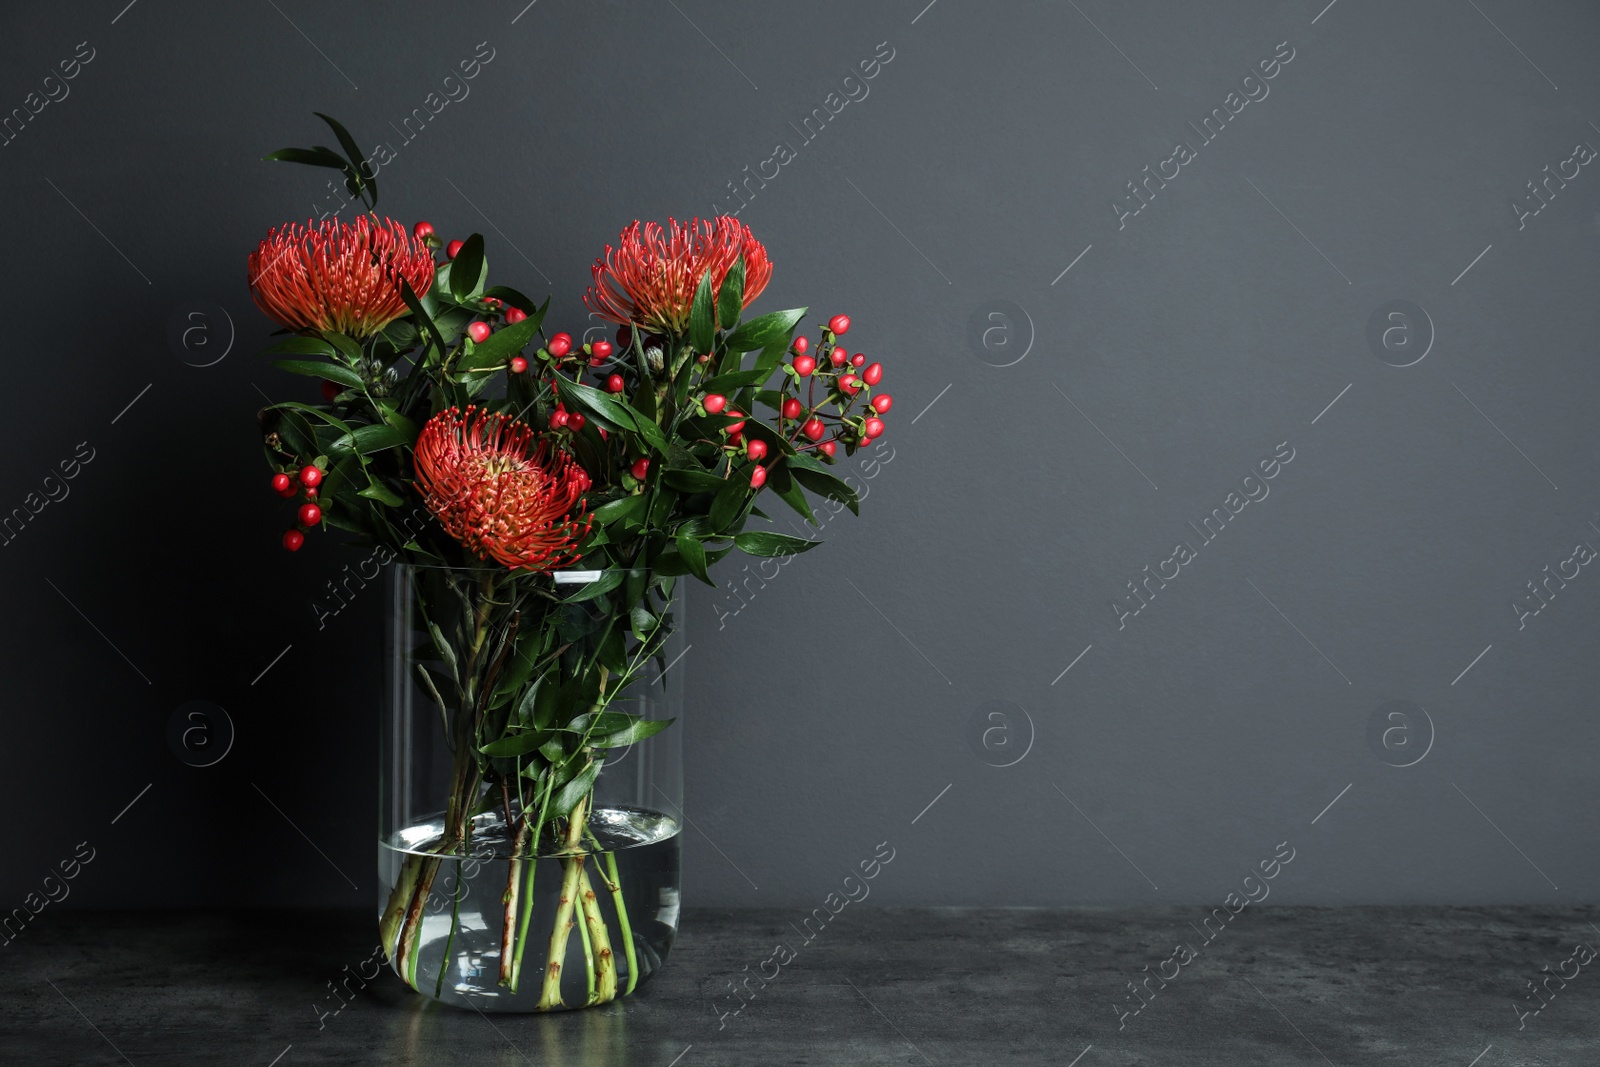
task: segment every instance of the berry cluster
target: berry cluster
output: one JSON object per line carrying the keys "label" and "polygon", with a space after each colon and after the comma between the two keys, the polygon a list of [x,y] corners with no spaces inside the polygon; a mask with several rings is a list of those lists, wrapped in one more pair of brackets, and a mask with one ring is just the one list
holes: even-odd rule
{"label": "berry cluster", "polygon": [[305,542],[305,532],[322,522],[322,510],[318,502],[319,488],[324,478],[324,472],[315,465],[305,465],[296,472],[280,471],[273,475],[272,487],[280,497],[289,498],[302,496],[305,502],[300,506],[297,513],[298,525],[286,531],[282,537],[282,546],[290,552],[298,551]]}
{"label": "berry cluster", "polygon": [[[851,329],[849,316],[836,314],[821,331],[815,350],[806,337],[797,337],[792,345],[793,359],[786,367],[780,410],[780,426],[800,452],[813,448],[832,462],[842,442],[848,451],[865,446],[887,429],[882,417],[892,409],[893,397],[887,394],[872,395],[883,379],[883,367],[858,351],[852,356],[839,339]],[[806,400],[787,395],[791,385],[798,394],[802,380],[806,382]],[[817,394],[819,381],[823,387],[820,400]]]}

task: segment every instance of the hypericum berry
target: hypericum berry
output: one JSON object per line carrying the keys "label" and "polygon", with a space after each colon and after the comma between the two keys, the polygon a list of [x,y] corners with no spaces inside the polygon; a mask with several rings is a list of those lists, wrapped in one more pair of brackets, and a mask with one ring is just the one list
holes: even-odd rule
{"label": "hypericum berry", "polygon": [[[731,436],[741,434],[745,424],[745,420],[741,417],[740,420],[725,427],[723,430]],[[730,408],[726,410],[729,416],[741,416],[742,413]]]}
{"label": "hypericum berry", "polygon": [[280,494],[286,491],[292,491],[293,479],[286,473],[279,472],[272,477],[272,488]]}
{"label": "hypericum berry", "polygon": [[620,393],[624,391],[625,387],[625,382],[621,375],[617,374],[612,374],[606,379],[605,388],[608,392],[615,393]]}
{"label": "hypericum berry", "polygon": [[591,359],[604,360],[610,357],[614,349],[612,343],[602,339],[591,344]]}
{"label": "hypericum berry", "polygon": [[750,482],[750,486],[754,489],[759,489],[764,485],[767,477],[767,469],[761,466],[757,466],[751,471]]}
{"label": "hypericum berry", "polygon": [[842,335],[848,332],[851,322],[850,318],[846,315],[841,314],[833,317],[829,322],[829,329],[836,335]]}
{"label": "hypericum berry", "polygon": [[799,355],[794,359],[793,364],[796,373],[801,377],[807,377],[812,374],[816,365],[816,361],[813,357],[805,355]]}
{"label": "hypericum berry", "polygon": [[837,446],[835,441],[830,440],[822,443],[818,446],[820,450],[831,458],[835,456],[837,450]]}
{"label": "hypericum berry", "polygon": [[308,527],[314,526],[320,523],[322,516],[322,512],[319,506],[313,503],[308,503],[299,508],[298,517],[301,524]]}
{"label": "hypericum berry", "polygon": [[820,418],[813,417],[802,426],[802,433],[809,439],[813,441],[819,441],[826,431],[825,425]]}
{"label": "hypericum berry", "polygon": [[569,422],[569,414],[565,411],[561,410],[557,410],[551,413],[549,421],[549,425],[552,430],[564,428],[568,426]]}
{"label": "hypericum berry", "polygon": [[525,358],[519,355],[512,358],[509,363],[509,369],[512,373],[519,374],[524,373],[528,367],[528,363]]}
{"label": "hypericum berry", "polygon": [[734,432],[728,436],[727,444],[731,447],[735,449],[742,447],[744,441],[743,434],[739,432]]}
{"label": "hypericum berry", "polygon": [[575,433],[581,431],[586,424],[586,416],[581,412],[570,412],[567,417],[567,428]]}
{"label": "hypericum berry", "polygon": [[446,254],[448,259],[453,260],[459,253],[464,245],[464,242],[460,240],[452,240],[446,246]]}
{"label": "hypericum berry", "polygon": [[809,341],[805,336],[800,336],[795,338],[792,344],[792,349],[795,354],[799,355],[803,355],[809,350]]}
{"label": "hypericum berry", "polygon": [[592,485],[592,480],[586,470],[579,468],[575,472],[575,476],[581,491],[586,492]]}
{"label": "hypericum berry", "polygon": [[891,409],[893,402],[892,396],[884,394],[873,398],[871,402],[871,407],[881,415],[886,413]]}
{"label": "hypericum berry", "polygon": [[332,403],[337,399],[337,397],[342,390],[338,384],[333,382],[324,380],[321,384],[321,393],[325,401]]}
{"label": "hypericum berry", "polygon": [[758,461],[767,455],[768,448],[767,443],[759,439],[750,439],[745,446],[746,455],[749,459]]}
{"label": "hypericum berry", "polygon": [[836,345],[831,351],[830,356],[831,363],[835,366],[843,366],[848,360],[848,354],[846,350]]}
{"label": "hypericum berry", "polygon": [[419,221],[414,225],[413,232],[414,237],[418,240],[423,240],[434,235],[434,229],[430,223],[426,221]]}
{"label": "hypericum berry", "polygon": [[879,418],[873,417],[866,420],[864,426],[865,437],[870,440],[879,436],[885,431],[885,423]]}
{"label": "hypericum berry", "polygon": [[849,395],[853,395],[859,392],[860,387],[859,382],[855,375],[849,374],[844,374],[838,380],[838,385],[843,392]]}
{"label": "hypericum berry", "polygon": [[883,374],[883,369],[881,363],[875,362],[867,366],[862,373],[862,379],[867,385],[875,387],[881,382]]}
{"label": "hypericum berry", "polygon": [[285,532],[282,537],[282,544],[285,549],[291,552],[297,551],[303,546],[305,539],[304,533],[296,529],[292,529]]}
{"label": "hypericum berry", "polygon": [[491,328],[487,323],[479,321],[475,321],[468,326],[467,333],[474,343],[481,344],[487,340],[491,334]]}
{"label": "hypericum berry", "polygon": [[712,414],[720,414],[725,408],[727,403],[726,396],[719,394],[708,394],[703,401],[703,406],[707,413]]}
{"label": "hypericum berry", "polygon": [[513,306],[506,309],[504,317],[508,324],[514,324],[525,320],[527,317],[526,313],[520,309]]}
{"label": "hypericum berry", "polygon": [[648,457],[641,457],[634,462],[630,469],[631,476],[639,481],[643,481],[648,474],[650,466],[650,461]]}
{"label": "hypericum berry", "polygon": [[314,465],[306,465],[298,473],[298,479],[303,486],[314,487],[321,483],[324,476],[322,471]]}
{"label": "hypericum berry", "polygon": [[803,409],[801,402],[796,398],[791,397],[786,399],[783,403],[781,409],[783,417],[789,419],[794,419],[798,417]]}
{"label": "hypericum berry", "polygon": [[572,341],[570,335],[564,332],[559,332],[552,337],[546,347],[552,356],[559,358],[566,356],[571,351]]}
{"label": "hypericum berry", "polygon": [[866,357],[864,353],[857,352],[851,359],[851,365],[858,368],[862,367],[866,361]]}

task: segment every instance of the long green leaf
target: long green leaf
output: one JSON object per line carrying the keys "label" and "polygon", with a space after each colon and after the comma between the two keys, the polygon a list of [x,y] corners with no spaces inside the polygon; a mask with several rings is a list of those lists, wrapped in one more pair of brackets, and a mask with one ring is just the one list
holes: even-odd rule
{"label": "long green leaf", "polygon": [[328,115],[318,112],[313,113],[323,120],[334,132],[356,172],[361,184],[369,194],[369,205],[375,208],[378,190],[371,166],[364,158],[358,145],[343,125]]}
{"label": "long green leaf", "polygon": [[692,574],[708,585],[715,585],[708,576],[705,546],[696,538],[686,531],[680,531],[676,538],[676,547]]}
{"label": "long green leaf", "polygon": [[713,307],[713,293],[710,273],[708,270],[701,278],[692,303],[688,336],[690,344],[697,354],[706,354],[711,352],[715,331],[715,321]]}
{"label": "long green leaf", "polygon": [[806,307],[770,313],[741,324],[725,341],[730,351],[746,352],[757,349],[763,349],[781,340],[786,340],[793,329],[806,312]]}
{"label": "long green leaf", "polygon": [[457,301],[464,301],[478,292],[485,263],[484,240],[481,234],[474,233],[467,239],[450,265],[449,272],[449,289]]}
{"label": "long green leaf", "polygon": [[718,324],[725,330],[733,329],[743,309],[743,293],[745,274],[744,258],[741,254],[730,267],[718,294],[717,303]]}
{"label": "long green leaf", "polygon": [[595,759],[563,786],[551,803],[549,809],[553,813],[565,815],[570,813],[579,801],[591,791],[603,763],[603,759]]}
{"label": "long green leaf", "polygon": [[274,360],[273,365],[282,370],[297,374],[322,378],[355,389],[361,389],[364,385],[359,375],[345,367],[334,364],[315,361],[285,360]]}
{"label": "long green leaf", "polygon": [[748,531],[737,534],[734,538],[735,546],[747,554],[766,557],[795,555],[809,550],[822,542],[769,531]]}

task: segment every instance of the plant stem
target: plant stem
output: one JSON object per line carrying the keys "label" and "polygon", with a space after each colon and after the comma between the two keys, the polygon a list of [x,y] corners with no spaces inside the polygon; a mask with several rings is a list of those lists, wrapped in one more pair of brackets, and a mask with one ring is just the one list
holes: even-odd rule
{"label": "plant stem", "polygon": [[586,947],[593,942],[593,958],[591,962],[591,982],[598,986],[591,991],[591,1003],[605,1003],[615,999],[617,987],[615,961],[608,930],[598,906],[598,900],[581,858],[578,888],[583,914]]}
{"label": "plant stem", "polygon": [[462,861],[458,857],[455,861],[455,887],[453,897],[451,925],[440,962],[434,995],[436,1000],[441,998],[444,980],[449,968],[450,955],[456,933],[459,926],[459,910],[462,893]]}
{"label": "plant stem", "polygon": [[554,923],[549,944],[549,950],[540,999],[536,1009],[546,1011],[561,1005],[560,987],[562,967],[573,922],[572,916],[577,894],[577,885],[582,863],[581,836],[584,827],[588,801],[586,797],[578,801],[570,814],[566,844],[568,852],[577,853],[566,858],[564,875]]}
{"label": "plant stem", "polygon": [[[586,1006],[594,1005],[597,1001],[597,978],[593,939],[586,906],[582,914],[583,921],[577,924],[583,949],[585,961],[586,993]],[[575,857],[579,873],[577,889],[580,902],[584,894],[584,886],[587,880],[584,870],[584,857]],[[569,865],[574,860],[568,859]]]}
{"label": "plant stem", "polygon": [[605,866],[605,880],[610,891],[618,918],[628,968],[627,983],[624,994],[631,994],[635,989],[639,975],[636,954],[630,922],[620,883],[615,855],[611,852],[604,852]]}
{"label": "plant stem", "polygon": [[[523,854],[527,848],[529,828],[526,810],[519,816],[517,829],[514,837],[509,865],[508,883],[503,898],[503,919],[499,985],[511,987],[513,976],[513,948],[516,943],[517,914],[520,897],[520,885],[524,863]],[[530,862],[537,863],[536,857]]]}
{"label": "plant stem", "polygon": [[514,993],[518,990],[524,951],[528,942],[528,927],[533,910],[535,877],[538,867],[538,851],[554,779],[547,778],[545,791],[537,806],[537,818],[530,839],[526,874],[523,885],[523,901],[520,913],[509,989]]}

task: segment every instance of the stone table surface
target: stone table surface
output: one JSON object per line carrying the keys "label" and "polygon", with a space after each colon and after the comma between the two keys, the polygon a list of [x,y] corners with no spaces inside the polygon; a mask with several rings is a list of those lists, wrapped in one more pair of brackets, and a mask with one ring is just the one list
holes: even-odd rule
{"label": "stone table surface", "polygon": [[[373,917],[362,913],[46,913],[0,949],[0,1064],[17,1065],[476,1065],[940,1065],[1379,1065],[1600,1065],[1600,963],[1577,964],[1579,942],[1600,946],[1600,908],[1394,907],[1318,908],[1261,906],[1242,913],[1208,941],[1198,927],[1205,909],[849,909],[805,944],[789,911],[688,911],[668,965],[632,997],[607,1007],[552,1016],[486,1015],[438,1007],[408,992],[386,969],[336,1000],[329,988],[354,975],[375,944]],[[758,971],[781,940],[798,954],[747,1001],[735,1000],[728,984]],[[1168,983],[1150,978],[1138,1015],[1127,983],[1178,971]],[[1532,1001],[1528,982],[1547,979],[1544,1001]],[[1168,963],[1182,942],[1186,964]]]}

